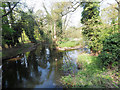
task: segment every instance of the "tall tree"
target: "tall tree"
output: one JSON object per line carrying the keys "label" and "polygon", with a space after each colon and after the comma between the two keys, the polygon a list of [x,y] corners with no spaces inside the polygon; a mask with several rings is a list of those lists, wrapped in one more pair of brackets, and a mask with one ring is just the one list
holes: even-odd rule
{"label": "tall tree", "polygon": [[13,14],[14,14],[13,7],[17,6],[16,5],[16,3],[15,3],[6,2],[2,3],[3,10],[2,15],[3,13],[2,24],[2,28],[3,34],[2,32],[3,40],[3,47],[5,43],[10,47],[10,46],[14,46],[18,44],[19,43],[18,39],[20,36],[22,31],[21,28],[18,28],[20,24],[17,24],[20,22],[14,22],[14,18],[15,18]]}
{"label": "tall tree", "polygon": [[34,32],[35,20],[32,14],[32,11],[30,9],[29,12],[25,13],[27,12],[21,12],[21,17],[23,29],[24,29],[26,34],[31,42],[37,43],[36,42],[36,40],[34,36]]}
{"label": "tall tree", "polygon": [[69,9],[71,5],[71,2],[56,2],[55,4],[54,2],[51,8],[51,12],[50,13],[48,12],[46,6],[45,8],[45,4],[44,6],[45,12],[46,10],[48,20],[51,25],[52,26],[54,26],[50,28],[54,30],[52,31],[51,29],[51,32],[53,32],[53,35],[54,39],[55,39],[61,35],[63,31],[63,30],[62,26],[63,28],[62,24],[63,26],[62,22],[62,20],[63,22],[62,17],[68,14],[69,13]]}
{"label": "tall tree", "polygon": [[115,6],[112,7],[115,8],[117,11],[118,9],[118,31],[120,34],[120,0],[115,0],[118,6],[117,7]]}
{"label": "tall tree", "polygon": [[[6,13],[2,15],[2,18],[10,14],[17,5],[19,2],[16,2],[12,8]],[[9,1],[8,3],[10,3]],[[0,16],[0,18],[1,18],[1,17]]]}
{"label": "tall tree", "polygon": [[98,36],[98,32],[100,32],[100,30],[95,26],[100,24],[99,17],[99,12],[100,14],[99,7],[99,3],[97,2],[82,2],[82,5],[83,9],[81,23],[84,24],[84,28],[82,28],[83,35],[84,34],[87,38],[89,43],[88,44],[91,50],[95,52],[99,50],[98,49],[99,45],[94,44],[96,43],[98,39],[97,40]]}
{"label": "tall tree", "polygon": [[118,30],[120,34],[120,0],[114,0],[117,2],[118,6],[118,7],[115,8],[118,10]]}

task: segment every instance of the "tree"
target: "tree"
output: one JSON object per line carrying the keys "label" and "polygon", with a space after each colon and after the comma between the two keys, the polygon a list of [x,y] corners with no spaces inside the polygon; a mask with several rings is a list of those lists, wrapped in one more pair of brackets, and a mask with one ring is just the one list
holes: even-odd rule
{"label": "tree", "polygon": [[54,2],[51,8],[51,12],[49,13],[47,9],[43,3],[43,6],[47,14],[46,16],[47,20],[51,27],[51,32],[54,34],[52,34],[54,39],[56,40],[58,36],[59,38],[63,32],[63,22],[62,24],[63,20],[63,16],[67,15],[69,12],[69,7],[71,6],[71,2],[56,2],[55,4]]}
{"label": "tree", "polygon": [[43,36],[44,32],[43,33],[44,20],[44,16],[42,11],[41,10],[37,10],[39,11],[36,11],[36,15],[35,20],[36,18],[36,25],[38,26],[39,32],[43,38],[44,34]]}
{"label": "tree", "polygon": [[118,6],[119,7],[113,6],[113,9],[114,7],[117,11],[118,9],[118,31],[120,34],[120,0],[115,0]]}
{"label": "tree", "polygon": [[[10,7],[10,10],[8,12],[3,15],[2,14],[2,18],[10,14],[11,12],[12,14],[13,9],[16,7],[19,2],[16,2],[12,8]],[[9,4],[10,5],[10,2],[8,2]]]}
{"label": "tree", "polygon": [[[119,28],[117,26],[118,18],[117,20],[118,16],[118,11],[113,8],[114,7],[118,6],[116,5],[118,4],[114,4],[112,5],[107,7],[102,10],[101,17],[105,18],[103,19],[105,20],[101,23],[112,25],[109,27],[114,26],[112,27],[114,32],[116,32],[116,28]],[[118,31],[118,30],[117,29],[117,31]]]}
{"label": "tree", "polygon": [[117,2],[118,6],[118,7],[115,8],[118,10],[118,30],[120,34],[120,0],[114,0]]}
{"label": "tree", "polygon": [[6,3],[2,3],[2,9],[3,7],[2,11],[3,10],[2,14],[3,14],[2,22],[2,26],[3,34],[2,33],[3,39],[3,48],[5,43],[6,45],[7,43],[8,47],[17,45],[18,44],[19,44],[18,38],[20,37],[22,31],[20,26],[20,28],[17,28],[21,25],[20,24],[19,22],[15,22],[14,18],[16,17],[13,15],[14,13],[12,6],[15,7],[16,5],[16,3],[12,3],[8,2]]}
{"label": "tree", "polygon": [[26,12],[21,12],[21,14],[22,26],[25,31],[26,35],[28,36],[30,41],[36,43],[36,40],[34,36],[34,30],[35,22],[34,18],[32,14],[32,11],[30,9],[29,12],[25,13]]}
{"label": "tree", "polygon": [[[22,4],[19,4],[17,7],[15,2],[6,2],[2,3],[2,12],[3,16],[2,21],[2,29],[3,33],[2,34],[3,42],[2,44],[4,45],[2,45],[4,48],[5,44],[7,44],[9,48],[10,46],[12,47],[18,45],[19,45],[19,40],[20,36],[22,39],[22,32],[25,31],[25,32],[28,37],[30,41],[36,43],[36,40],[34,36],[34,30],[35,26],[38,26],[38,23],[37,25],[35,18],[34,20],[33,10],[28,8],[27,7],[28,11],[26,12],[24,12],[21,7]],[[40,31],[40,34],[42,34],[42,30],[38,30]],[[13,9],[14,6],[14,11]]]}
{"label": "tree", "polygon": [[84,24],[84,28],[82,28],[82,32],[87,38],[89,43],[88,44],[91,50],[95,52],[99,51],[99,44],[96,42],[100,41],[98,39],[99,35],[97,34],[101,31],[100,30],[98,27],[99,24],[101,24],[101,22],[99,18],[99,11],[100,13],[99,8],[99,3],[97,2],[83,2],[82,5],[83,9],[81,23]]}

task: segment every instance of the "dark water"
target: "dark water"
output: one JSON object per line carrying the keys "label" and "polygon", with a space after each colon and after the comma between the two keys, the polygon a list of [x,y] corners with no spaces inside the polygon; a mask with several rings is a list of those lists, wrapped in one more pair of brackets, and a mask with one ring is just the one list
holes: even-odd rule
{"label": "dark water", "polygon": [[[2,62],[2,88],[58,88],[56,87],[62,88],[62,84],[60,83],[60,79],[61,77],[70,73],[74,73],[77,72],[77,66],[75,61],[76,61],[78,54],[85,52],[89,53],[89,49],[86,48],[77,50],[63,52],[59,52],[54,50],[52,50],[46,45],[41,45],[43,46],[38,46],[35,50],[21,54],[21,55],[16,56],[18,59],[18,57],[22,57],[21,59],[15,60],[6,60]],[[71,67],[73,68],[68,68]],[[14,51],[13,53],[15,53]],[[70,72],[71,71],[73,72]]]}

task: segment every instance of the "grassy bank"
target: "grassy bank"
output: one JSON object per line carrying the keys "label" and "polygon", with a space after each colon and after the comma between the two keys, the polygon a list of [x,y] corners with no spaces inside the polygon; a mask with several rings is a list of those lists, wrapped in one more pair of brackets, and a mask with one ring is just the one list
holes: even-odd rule
{"label": "grassy bank", "polygon": [[[64,48],[65,47],[71,47],[80,46],[84,46],[85,44],[84,45],[84,40],[83,39],[75,38],[76,39],[72,38],[74,39],[69,40],[71,39],[66,40],[62,40],[57,42],[58,47]],[[74,40],[77,39],[79,40]]]}
{"label": "grassy bank", "polygon": [[60,44],[58,44],[58,46],[63,48],[64,47],[73,47],[81,44],[79,43],[81,42],[73,41],[66,41],[68,42],[64,42]]}
{"label": "grassy bank", "polygon": [[84,40],[85,42],[85,38],[83,37],[81,27],[78,28],[72,27],[70,28],[69,28],[66,30],[64,32],[62,36],[62,38],[58,38],[57,43],[58,47],[62,48],[66,47],[70,47],[83,46],[85,45]]}
{"label": "grassy bank", "polygon": [[88,54],[83,54],[79,56],[78,55],[77,65],[78,63],[79,70],[74,76],[70,74],[68,76],[64,76],[61,78],[61,82],[67,87],[80,88],[78,87],[87,88],[105,88],[103,87],[110,88],[118,88],[118,75],[120,78],[120,76],[117,71],[117,68],[112,69],[114,70],[106,69],[102,68],[102,65],[100,61],[97,57],[93,56],[91,56]]}

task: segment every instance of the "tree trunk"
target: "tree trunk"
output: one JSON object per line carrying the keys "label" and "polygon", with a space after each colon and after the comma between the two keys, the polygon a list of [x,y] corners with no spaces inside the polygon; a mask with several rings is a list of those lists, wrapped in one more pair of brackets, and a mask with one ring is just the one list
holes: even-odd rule
{"label": "tree trunk", "polygon": [[54,38],[56,41],[56,21],[54,21]]}
{"label": "tree trunk", "polygon": [[[11,12],[10,15],[10,22],[12,27],[14,28],[13,23],[14,25],[13,13],[14,12]],[[9,10],[12,11],[12,10],[10,2],[6,2],[8,3]]]}
{"label": "tree trunk", "polygon": [[23,34],[21,32],[21,40],[24,45],[25,40],[24,39],[24,31]]}
{"label": "tree trunk", "polygon": [[120,34],[120,5],[119,3],[118,8],[119,8],[118,13],[118,31]]}
{"label": "tree trunk", "polygon": [[53,32],[53,28],[52,24],[50,24],[51,26],[51,31],[52,41],[53,39],[53,34],[54,36]]}

